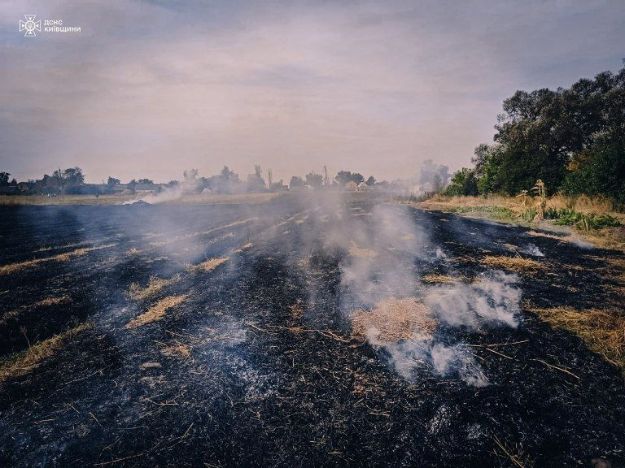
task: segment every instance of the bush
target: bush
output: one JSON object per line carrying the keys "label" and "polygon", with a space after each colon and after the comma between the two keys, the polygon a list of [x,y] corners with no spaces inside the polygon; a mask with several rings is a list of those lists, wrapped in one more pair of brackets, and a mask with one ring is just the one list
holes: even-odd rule
{"label": "bush", "polygon": [[599,143],[572,161],[571,170],[566,176],[563,186],[564,193],[571,194],[606,195],[620,205],[625,205],[625,144],[621,141]]}
{"label": "bush", "polygon": [[615,218],[606,214],[586,214],[575,211],[571,209],[556,209],[550,208],[545,211],[545,218],[555,220],[554,224],[561,225],[573,225],[582,230],[588,231],[594,229],[601,229],[607,227],[617,227],[622,224]]}
{"label": "bush", "polygon": [[525,221],[529,222],[533,221],[538,213],[537,209],[535,207],[531,207],[527,209],[521,214],[521,218]]}

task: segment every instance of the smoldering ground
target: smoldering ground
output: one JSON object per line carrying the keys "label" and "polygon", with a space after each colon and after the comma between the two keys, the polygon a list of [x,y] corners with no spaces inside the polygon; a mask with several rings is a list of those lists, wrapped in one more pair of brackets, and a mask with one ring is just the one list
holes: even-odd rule
{"label": "smoldering ground", "polygon": [[[625,394],[620,373],[570,334],[553,330],[523,309],[527,300],[542,306],[561,300],[561,291],[573,284],[586,287],[566,299],[582,305],[597,299],[614,300],[597,285],[586,250],[545,237],[530,237],[522,230],[418,211],[390,204],[372,194],[305,194],[284,196],[264,204],[2,208],[1,266],[12,265],[0,278],[1,334],[5,359],[0,376],[0,457],[5,465],[166,464],[256,465],[331,464],[510,464],[511,456],[523,464],[570,464],[603,457],[617,464],[623,460]],[[541,252],[541,274],[500,272],[480,262],[482,258],[511,255],[505,244],[524,249],[531,241]],[[584,266],[570,275],[548,276],[546,272],[566,268],[572,261]]]}
{"label": "smoldering ground", "polygon": [[[361,207],[345,205],[344,194],[334,193],[312,199],[306,237],[300,241],[297,256],[303,258],[305,268],[307,256],[324,256],[328,252],[339,252],[340,292],[338,310],[349,323],[357,315],[360,332],[373,347],[384,351],[399,374],[408,379],[416,378],[412,371],[424,364],[440,376],[457,375],[469,384],[482,386],[488,383],[471,353],[467,352],[461,342],[455,343],[447,331],[451,326],[479,330],[501,326],[517,327],[521,291],[513,285],[518,281],[514,276],[494,271],[486,272],[472,284],[464,284],[459,281],[442,287],[425,285],[420,280],[423,269],[447,262],[442,247],[431,240],[428,224],[415,222],[409,207],[374,200],[366,211]],[[400,329],[395,338],[379,339],[380,326]],[[425,330],[419,320],[419,316],[432,321]],[[315,291],[311,291],[312,297],[319,294]],[[404,301],[414,297],[414,302]],[[445,344],[451,339],[453,344]]]}

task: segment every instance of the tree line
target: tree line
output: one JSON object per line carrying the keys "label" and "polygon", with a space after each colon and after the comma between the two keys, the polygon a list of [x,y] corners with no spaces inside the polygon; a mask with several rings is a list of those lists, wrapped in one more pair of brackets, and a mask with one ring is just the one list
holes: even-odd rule
{"label": "tree line", "polygon": [[503,102],[503,112],[497,118],[496,132],[493,144],[481,144],[474,150],[473,167],[461,169],[454,174],[445,192],[449,195],[476,195],[494,193],[513,195],[532,188],[538,179],[544,182],[548,194],[562,193],[566,195],[598,195],[608,197],[621,206],[625,205],[625,65],[618,73],[603,72],[590,79],[580,79],[569,88],[541,89],[529,92],[519,91]]}
{"label": "tree line", "polygon": [[274,181],[271,168],[264,175],[261,166],[256,165],[252,174],[243,179],[226,165],[218,174],[207,177],[200,177],[197,169],[185,170],[181,181],[173,180],[163,184],[156,183],[149,178],[133,179],[124,185],[119,178],[109,176],[106,182],[101,184],[85,184],[85,176],[81,168],[77,167],[54,171],[51,176],[46,174],[40,179],[20,183],[7,172],[0,172],[0,192],[7,194],[44,194],[49,195],[72,194],[109,194],[123,192],[135,193],[140,190],[159,191],[181,185],[188,192],[202,192],[229,193],[252,192],[351,187],[380,185],[372,175],[366,179],[360,173],[340,170],[333,179],[329,178],[325,166],[322,174],[311,172],[302,177],[292,176],[288,186],[281,180]]}

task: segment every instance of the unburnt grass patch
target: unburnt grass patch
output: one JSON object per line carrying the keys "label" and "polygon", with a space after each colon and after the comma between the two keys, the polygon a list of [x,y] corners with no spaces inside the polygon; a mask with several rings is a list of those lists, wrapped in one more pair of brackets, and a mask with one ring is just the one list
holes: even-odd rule
{"label": "unburnt grass patch", "polygon": [[168,296],[158,301],[145,312],[128,323],[125,328],[132,329],[160,320],[165,316],[168,310],[177,306],[184,302],[188,297],[188,295],[179,295],[175,296]]}
{"label": "unburnt grass patch", "polygon": [[605,258],[605,261],[618,272],[619,279],[625,281],[625,258],[613,258],[607,257],[609,258]]}
{"label": "unburnt grass patch", "polygon": [[419,339],[430,339],[437,328],[437,323],[432,316],[431,311],[424,304],[413,298],[406,298],[400,299],[390,298],[379,302],[372,310],[356,309],[351,315],[353,333],[357,336],[374,338],[377,342],[386,343],[394,343],[402,340]]}
{"label": "unburnt grass patch", "polygon": [[447,275],[433,273],[431,274],[426,274],[421,278],[423,282],[431,284],[447,284],[456,282],[462,279],[461,278],[457,278]]}
{"label": "unburnt grass patch", "polygon": [[128,295],[131,299],[139,301],[148,299],[154,296],[160,292],[165,288],[179,281],[180,277],[177,275],[169,279],[160,278],[153,276],[149,279],[148,284],[143,288],[137,283],[132,283],[129,288]]}
{"label": "unburnt grass patch", "polygon": [[91,247],[79,248],[72,251],[48,257],[34,259],[21,262],[18,262],[0,266],[0,276],[13,274],[21,271],[33,268],[43,263],[50,262],[66,262],[77,257],[83,256],[92,251],[113,247],[116,244],[107,244],[105,245]]}
{"label": "unburnt grass patch", "polygon": [[15,354],[0,363],[0,382],[13,378],[19,377],[27,374],[40,364],[44,360],[54,355],[58,350],[62,349],[69,340],[86,330],[92,328],[92,323],[84,323],[80,325],[35,344],[24,351]]}
{"label": "unburnt grass patch", "polygon": [[541,262],[531,259],[524,258],[519,256],[515,257],[487,255],[481,260],[480,264],[493,268],[504,269],[520,273],[529,272],[535,272],[546,269],[546,266]]}
{"label": "unburnt grass patch", "polygon": [[625,315],[621,312],[614,310],[604,310],[598,309],[580,310],[569,307],[555,307],[553,308],[530,308],[529,310],[554,327],[563,329],[573,333],[580,337],[591,350],[603,356],[606,360],[619,367],[625,375]]}
{"label": "unburnt grass patch", "polygon": [[191,357],[191,349],[188,345],[178,342],[177,342],[163,346],[160,351],[164,356],[182,359],[187,359]]}
{"label": "unburnt grass patch", "polygon": [[216,258],[212,258],[205,261],[199,264],[189,267],[189,270],[192,271],[209,272],[215,269],[229,260],[229,257],[218,257]]}
{"label": "unburnt grass patch", "polygon": [[233,249],[233,253],[241,253],[250,249],[253,247],[253,243],[249,242],[245,244],[234,250]]}

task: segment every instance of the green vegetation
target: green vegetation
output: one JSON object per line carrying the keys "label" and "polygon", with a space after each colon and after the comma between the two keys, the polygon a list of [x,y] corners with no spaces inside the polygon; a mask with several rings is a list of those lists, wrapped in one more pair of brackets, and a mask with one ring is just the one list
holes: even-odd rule
{"label": "green vegetation", "polygon": [[475,171],[467,168],[462,168],[453,175],[450,183],[446,190],[446,194],[451,196],[468,195],[473,196],[478,194],[478,181],[475,174]]}
{"label": "green vegetation", "polygon": [[560,88],[556,90],[542,89],[530,92],[518,91],[503,103],[503,113],[499,115],[493,145],[481,144],[475,150],[474,167],[462,169],[455,174],[445,193],[449,195],[468,195],[497,193],[515,195],[531,188],[539,178],[549,190],[548,195],[560,192],[566,195],[599,195],[607,197],[621,207],[625,204],[625,66],[618,73],[604,72],[591,79],[581,79],[567,89]]}
{"label": "green vegetation", "polygon": [[463,213],[467,213],[482,214],[488,217],[496,220],[509,221],[515,220],[517,216],[513,211],[505,207],[495,206],[459,206],[451,211],[462,214]]}
{"label": "green vegetation", "polygon": [[622,224],[615,218],[607,214],[587,214],[575,211],[571,209],[565,208],[563,209],[548,209],[545,213],[545,218],[550,219],[555,219],[554,224],[561,225],[573,225],[582,230],[587,231],[594,229],[599,229],[607,227],[617,227]]}
{"label": "green vegetation", "polygon": [[[568,208],[560,209],[548,208],[544,214],[544,218],[554,220],[554,224],[572,226],[584,231],[596,230],[608,227],[618,227],[622,224],[614,217],[607,214],[582,213]],[[450,211],[458,213],[469,213],[482,214],[492,219],[504,221],[508,221],[521,220],[529,223],[535,220],[539,214],[539,210],[535,207],[529,207],[520,213],[516,213],[512,210],[508,208],[499,206],[459,206]]]}

